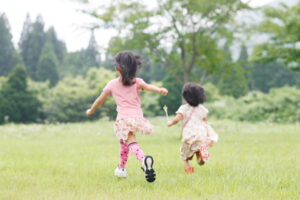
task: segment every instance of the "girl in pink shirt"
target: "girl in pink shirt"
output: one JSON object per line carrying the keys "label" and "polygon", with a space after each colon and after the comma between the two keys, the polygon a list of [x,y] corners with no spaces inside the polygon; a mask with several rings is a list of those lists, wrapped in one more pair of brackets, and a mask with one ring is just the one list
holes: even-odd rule
{"label": "girl in pink shirt", "polygon": [[120,141],[120,161],[118,166],[115,171],[116,176],[125,178],[127,174],[125,167],[128,157],[129,151],[133,154],[142,165],[142,168],[145,174],[145,177],[148,182],[153,182],[156,178],[154,169],[153,168],[153,160],[152,156],[145,156],[142,150],[138,145],[135,134],[138,132],[142,134],[149,134],[153,131],[153,127],[148,120],[144,119],[141,107],[140,100],[139,90],[143,90],[160,93],[161,95],[166,96],[168,92],[166,88],[160,88],[146,83],[140,78],[136,78],[136,74],[138,67],[142,64],[139,60],[140,56],[135,56],[129,51],[125,51],[118,53],[115,57],[115,69],[119,77],[108,82],[100,96],[96,99],[91,108],[85,112],[88,116],[94,113],[95,109],[101,106],[107,96],[111,94],[116,102],[118,115],[114,127],[114,131]]}

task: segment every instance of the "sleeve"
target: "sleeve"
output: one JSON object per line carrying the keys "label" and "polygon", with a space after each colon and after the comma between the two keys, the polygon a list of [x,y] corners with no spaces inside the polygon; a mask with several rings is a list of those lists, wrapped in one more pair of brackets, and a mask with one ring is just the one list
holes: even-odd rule
{"label": "sleeve", "polygon": [[207,116],[209,112],[209,110],[202,105],[201,104],[201,108],[203,112],[205,117],[207,117]]}
{"label": "sleeve", "polygon": [[186,110],[187,107],[185,105],[181,105],[177,111],[176,112],[177,115],[179,113],[182,114],[184,117],[186,113],[187,108]]}
{"label": "sleeve", "polygon": [[139,89],[141,84],[146,82],[144,80],[140,78],[136,78],[137,89],[138,88]]}
{"label": "sleeve", "polygon": [[103,89],[103,92],[107,94],[111,94],[112,92],[112,83],[110,80],[110,83],[109,81]]}

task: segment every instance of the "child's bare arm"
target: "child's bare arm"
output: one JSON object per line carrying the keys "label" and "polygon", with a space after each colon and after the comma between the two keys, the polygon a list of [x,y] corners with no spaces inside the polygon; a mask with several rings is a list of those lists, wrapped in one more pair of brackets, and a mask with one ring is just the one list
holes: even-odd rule
{"label": "child's bare arm", "polygon": [[168,94],[168,90],[165,88],[160,88],[156,86],[148,84],[143,82],[143,83],[140,84],[140,89],[142,89],[148,91],[160,93],[161,95],[166,96]]}
{"label": "child's bare arm", "polygon": [[168,122],[168,127],[169,127],[177,123],[183,119],[183,115],[181,113],[177,113],[177,114],[174,119],[170,122]]}
{"label": "child's bare arm", "polygon": [[86,111],[86,115],[89,116],[94,113],[94,112],[97,108],[101,106],[105,99],[108,95],[109,94],[107,94],[103,92],[102,92],[100,96],[95,100],[91,108]]}

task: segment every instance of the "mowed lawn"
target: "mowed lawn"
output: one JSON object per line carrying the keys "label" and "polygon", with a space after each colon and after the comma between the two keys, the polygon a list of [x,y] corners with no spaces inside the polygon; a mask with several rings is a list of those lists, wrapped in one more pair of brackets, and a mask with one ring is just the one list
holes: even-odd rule
{"label": "mowed lawn", "polygon": [[100,121],[83,123],[47,125],[17,125],[11,124],[0,127],[0,200],[54,199],[71,200],[81,199],[85,200],[96,199],[208,199],[300,199],[299,160],[300,124],[284,124],[258,123],[254,124],[228,121],[213,121],[214,128],[218,132],[220,140],[215,147],[210,150],[211,160],[202,167],[196,165],[196,161],[192,161],[195,171],[194,175],[186,175],[179,158],[180,136],[180,125],[167,129],[165,118],[157,118],[150,121],[155,125],[155,132],[149,136],[138,135],[138,141],[144,152],[154,157],[154,167],[157,173],[157,180],[153,183],[146,182],[137,160],[130,154],[127,166],[128,179],[118,179],[113,174],[119,159],[119,145],[112,128],[113,122],[107,121]]}

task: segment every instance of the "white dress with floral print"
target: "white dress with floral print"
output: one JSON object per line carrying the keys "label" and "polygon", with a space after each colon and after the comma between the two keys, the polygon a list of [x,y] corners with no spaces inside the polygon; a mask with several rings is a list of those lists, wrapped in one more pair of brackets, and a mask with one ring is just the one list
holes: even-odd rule
{"label": "white dress with floral print", "polygon": [[205,120],[209,111],[202,105],[198,105],[197,107],[193,107],[188,104],[185,104],[180,107],[176,113],[181,113],[183,116],[183,124],[186,124],[182,131],[182,138],[180,152],[180,157],[185,160],[186,160],[192,157],[194,153],[198,151],[201,145],[205,144],[206,141],[209,140],[216,142],[218,141],[218,136],[214,130],[209,126]]}

